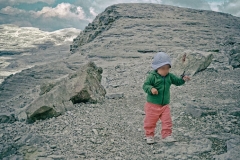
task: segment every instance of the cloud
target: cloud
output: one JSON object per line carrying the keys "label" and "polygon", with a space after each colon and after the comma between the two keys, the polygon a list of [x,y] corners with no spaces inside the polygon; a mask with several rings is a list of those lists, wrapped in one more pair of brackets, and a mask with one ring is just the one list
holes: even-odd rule
{"label": "cloud", "polygon": [[222,4],[223,6],[223,3],[221,2],[209,2],[210,7],[212,11],[220,12],[218,11],[220,11],[219,8]]}
{"label": "cloud", "polygon": [[12,7],[9,6],[1,9],[0,14],[2,14],[0,20],[1,18],[0,24],[7,24],[9,23],[17,25],[21,27],[30,27],[30,26],[39,28],[43,30],[50,31],[56,30],[64,28],[75,28],[82,29],[90,22],[89,18],[85,17],[85,14],[82,8],[68,3],[62,3],[53,8],[51,7],[45,7],[41,9],[43,10],[37,11],[27,11]]}
{"label": "cloud", "polygon": [[49,7],[42,7],[44,8],[40,11],[34,12],[36,11],[31,11],[31,13],[36,15],[38,17],[42,16],[45,17],[54,17],[65,18],[69,18],[84,19],[85,17],[83,9],[79,6],[78,7],[68,3],[60,3],[62,4],[58,4],[55,8]]}
{"label": "cloud", "polygon": [[6,7],[1,9],[0,12],[1,13],[11,15],[22,15],[27,16],[42,17],[46,18],[53,17],[63,18],[65,19],[72,18],[81,19],[85,19],[85,17],[84,12],[82,8],[78,6],[78,7],[68,3],[60,3],[62,4],[58,4],[55,8],[49,7],[43,7],[43,9],[39,11],[27,11],[9,6]]}
{"label": "cloud", "polygon": [[235,16],[236,16],[240,17],[240,1],[238,0],[229,0],[225,2],[224,2],[222,6],[219,6],[219,10],[222,12],[229,13]]}
{"label": "cloud", "polygon": [[94,17],[98,15],[95,11],[96,10],[92,7],[90,7],[89,10],[92,16],[94,16]]}

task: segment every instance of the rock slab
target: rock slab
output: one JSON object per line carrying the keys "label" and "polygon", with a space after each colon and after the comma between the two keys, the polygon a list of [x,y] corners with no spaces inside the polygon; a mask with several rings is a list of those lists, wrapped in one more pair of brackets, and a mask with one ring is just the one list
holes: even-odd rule
{"label": "rock slab", "polygon": [[39,97],[35,99],[32,103],[25,107],[17,114],[19,119],[26,119],[29,121],[34,121],[40,119],[44,119],[52,117],[57,116],[65,112],[65,111],[73,109],[73,104],[80,103],[90,102],[91,103],[96,103],[102,101],[106,93],[105,88],[101,85],[102,73],[102,68],[96,66],[94,62],[90,62],[85,65],[77,71],[73,73],[67,77],[60,80],[56,82],[51,82],[40,87],[41,91]]}
{"label": "rock slab", "polygon": [[183,74],[185,70],[185,74],[192,76],[201,71],[207,68],[211,63],[213,58],[213,54],[210,52],[196,51],[186,50],[186,51],[179,55],[173,63],[172,72],[179,76]]}

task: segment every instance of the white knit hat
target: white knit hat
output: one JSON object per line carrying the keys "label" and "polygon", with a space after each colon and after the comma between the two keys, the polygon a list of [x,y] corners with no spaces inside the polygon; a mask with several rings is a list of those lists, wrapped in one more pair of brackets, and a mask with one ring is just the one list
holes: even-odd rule
{"label": "white knit hat", "polygon": [[163,52],[158,52],[154,57],[152,63],[152,68],[155,70],[167,64],[169,64],[171,68],[171,61],[170,56]]}

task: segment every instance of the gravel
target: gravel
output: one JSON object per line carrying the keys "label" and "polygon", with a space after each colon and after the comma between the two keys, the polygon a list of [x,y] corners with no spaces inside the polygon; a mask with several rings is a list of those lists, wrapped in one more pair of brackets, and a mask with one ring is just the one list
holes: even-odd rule
{"label": "gravel", "polygon": [[[165,143],[161,142],[159,134],[161,126],[159,121],[156,129],[155,144],[151,145],[147,145],[144,139],[143,121],[144,117],[143,107],[145,102],[145,94],[141,88],[144,79],[149,68],[149,60],[151,56],[137,59],[126,59],[123,64],[120,59],[116,61],[109,61],[102,59],[94,59],[98,65],[104,68],[102,84],[107,90],[108,93],[123,93],[124,97],[114,99],[108,98],[101,104],[87,104],[83,103],[75,105],[75,109],[67,112],[63,115],[45,120],[39,120],[31,124],[27,124],[22,122],[6,123],[0,123],[1,134],[0,139],[1,158],[9,159],[13,159],[20,156],[25,159],[129,159],[213,159],[214,156],[225,157],[239,154],[228,147],[233,140],[240,140],[239,116],[232,115],[232,111],[239,107],[239,88],[239,80],[240,70],[218,70],[218,73],[207,70],[199,73],[193,77],[191,81],[182,86],[178,87],[172,86],[171,91],[171,107],[174,127],[173,128],[173,135],[179,141],[175,143]],[[187,110],[189,105],[198,107],[199,110],[214,110],[216,114],[210,114],[195,117],[188,113]],[[126,68],[125,72],[114,72],[116,65]],[[111,87],[112,83],[118,84],[118,87]]]}

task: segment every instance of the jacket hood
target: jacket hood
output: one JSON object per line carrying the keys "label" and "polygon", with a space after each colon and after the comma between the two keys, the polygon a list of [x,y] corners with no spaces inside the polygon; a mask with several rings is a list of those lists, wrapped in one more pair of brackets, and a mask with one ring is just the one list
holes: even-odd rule
{"label": "jacket hood", "polygon": [[163,52],[158,52],[154,57],[152,63],[152,68],[155,70],[167,64],[169,64],[171,68],[171,60],[169,55]]}

